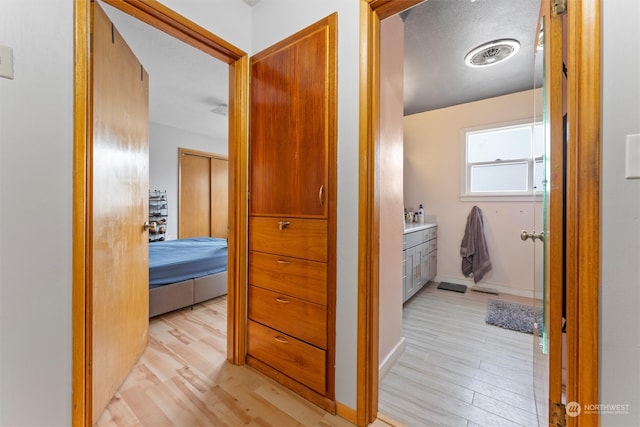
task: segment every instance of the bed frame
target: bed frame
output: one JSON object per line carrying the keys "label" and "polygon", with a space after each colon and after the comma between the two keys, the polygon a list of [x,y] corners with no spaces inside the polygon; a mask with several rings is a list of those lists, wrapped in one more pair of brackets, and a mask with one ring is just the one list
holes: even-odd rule
{"label": "bed frame", "polygon": [[186,307],[223,295],[227,294],[227,272],[224,271],[210,275],[157,287],[150,289],[149,300],[149,318]]}

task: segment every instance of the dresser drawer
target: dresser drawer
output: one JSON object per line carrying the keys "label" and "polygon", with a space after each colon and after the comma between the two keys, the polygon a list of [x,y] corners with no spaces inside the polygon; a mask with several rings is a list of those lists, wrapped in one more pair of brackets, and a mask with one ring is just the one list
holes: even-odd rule
{"label": "dresser drawer", "polygon": [[434,239],[436,239],[437,235],[437,227],[432,227],[425,230],[424,231],[424,241],[428,241]]}
{"label": "dresser drawer", "polygon": [[327,305],[327,264],[325,263],[258,252],[249,252],[249,283],[264,288],[283,293],[312,302],[323,305]]}
{"label": "dresser drawer", "polygon": [[327,338],[327,314],[326,307],[283,294],[270,291],[254,286],[249,286],[248,313],[250,319],[292,336],[326,350]]}
{"label": "dresser drawer", "polygon": [[248,320],[248,336],[247,345],[249,354],[257,359],[297,381],[322,394],[326,393],[326,352],[289,336],[250,320]]}
{"label": "dresser drawer", "polygon": [[326,220],[316,219],[285,218],[277,217],[250,217],[249,222],[249,234],[250,250],[318,261],[327,262],[327,240],[328,232]]}
{"label": "dresser drawer", "polygon": [[405,234],[405,239],[404,237],[405,243],[405,248],[410,248],[419,244],[423,242],[423,232],[421,231],[413,231],[415,232],[410,232]]}

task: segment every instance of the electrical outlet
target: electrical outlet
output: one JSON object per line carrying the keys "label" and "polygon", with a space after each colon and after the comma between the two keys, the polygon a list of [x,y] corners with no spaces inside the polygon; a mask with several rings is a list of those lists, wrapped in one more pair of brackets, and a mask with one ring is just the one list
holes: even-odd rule
{"label": "electrical outlet", "polygon": [[14,77],[13,64],[13,48],[1,45],[0,46],[0,77],[11,79],[15,78]]}

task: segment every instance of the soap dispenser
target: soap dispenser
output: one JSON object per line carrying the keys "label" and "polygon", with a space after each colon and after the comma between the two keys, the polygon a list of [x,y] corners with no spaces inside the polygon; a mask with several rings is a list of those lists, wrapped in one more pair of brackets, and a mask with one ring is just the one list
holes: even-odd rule
{"label": "soap dispenser", "polygon": [[424,209],[422,204],[420,204],[419,207],[417,214],[418,218],[418,222],[422,224],[423,222],[424,224]]}

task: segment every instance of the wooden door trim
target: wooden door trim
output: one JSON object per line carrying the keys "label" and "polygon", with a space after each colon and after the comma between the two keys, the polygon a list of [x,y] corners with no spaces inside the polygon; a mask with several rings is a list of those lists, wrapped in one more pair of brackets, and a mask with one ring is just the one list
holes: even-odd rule
{"label": "wooden door trim", "polygon": [[[565,30],[569,33],[568,70],[576,70],[574,76],[570,75],[568,90],[569,136],[567,162],[567,317],[575,321],[568,323],[568,376],[567,401],[598,403],[598,356],[599,250],[600,105],[600,0],[570,0],[568,26]],[[360,31],[361,35],[360,58],[360,136],[359,195],[358,288],[357,401],[356,417],[358,425],[363,426],[375,419],[378,405],[378,294],[379,290],[377,236],[378,212],[376,155],[379,131],[379,28],[381,20],[421,1],[409,2],[386,0],[360,0]],[[598,425],[599,421],[597,416],[569,418],[569,424]]]}
{"label": "wooden door trim", "polygon": [[563,51],[563,16],[553,16],[551,0],[542,0],[541,17],[544,21],[544,34],[545,40],[544,53],[546,95],[543,99],[549,120],[549,129],[547,135],[553,143],[550,147],[550,163],[549,167],[551,187],[547,188],[548,194],[548,224],[546,233],[549,237],[545,246],[547,267],[545,271],[545,290],[548,302],[545,312],[546,316],[544,320],[549,336],[548,377],[543,380],[548,382],[548,402],[562,402],[562,295],[564,261],[563,246],[564,221],[563,208],[563,188],[564,184],[563,169],[564,158],[563,147],[563,75],[562,71]]}
{"label": "wooden door trim", "polygon": [[365,426],[376,418],[378,410],[379,295],[379,233],[378,160],[377,156],[379,141],[379,89],[380,21],[422,2],[424,0],[405,0],[401,1],[381,0],[360,0],[360,67],[359,154],[359,196],[358,269],[358,308],[356,418],[356,425]]}
{"label": "wooden door trim", "polygon": [[[599,386],[598,382],[600,247],[600,201],[601,91],[600,0],[570,0],[568,4],[567,39],[568,97],[567,101],[569,134],[567,148],[567,353],[567,402],[577,402],[582,405],[599,403]],[[599,426],[599,414],[584,414],[568,418],[568,426]]]}
{"label": "wooden door trim", "polygon": [[[230,363],[243,365],[245,357],[246,279],[247,194],[248,102],[248,61],[246,53],[159,3],[148,0],[104,0],[109,4],[164,32],[229,64],[229,234],[227,358]],[[91,425],[91,386],[88,382],[87,372],[91,362],[87,357],[88,334],[92,332],[86,310],[90,298],[92,254],[91,247],[91,195],[89,155],[92,139],[92,112],[90,32],[93,24],[90,9],[92,0],[75,0],[74,15],[74,127],[73,177],[72,303],[72,426]]]}

